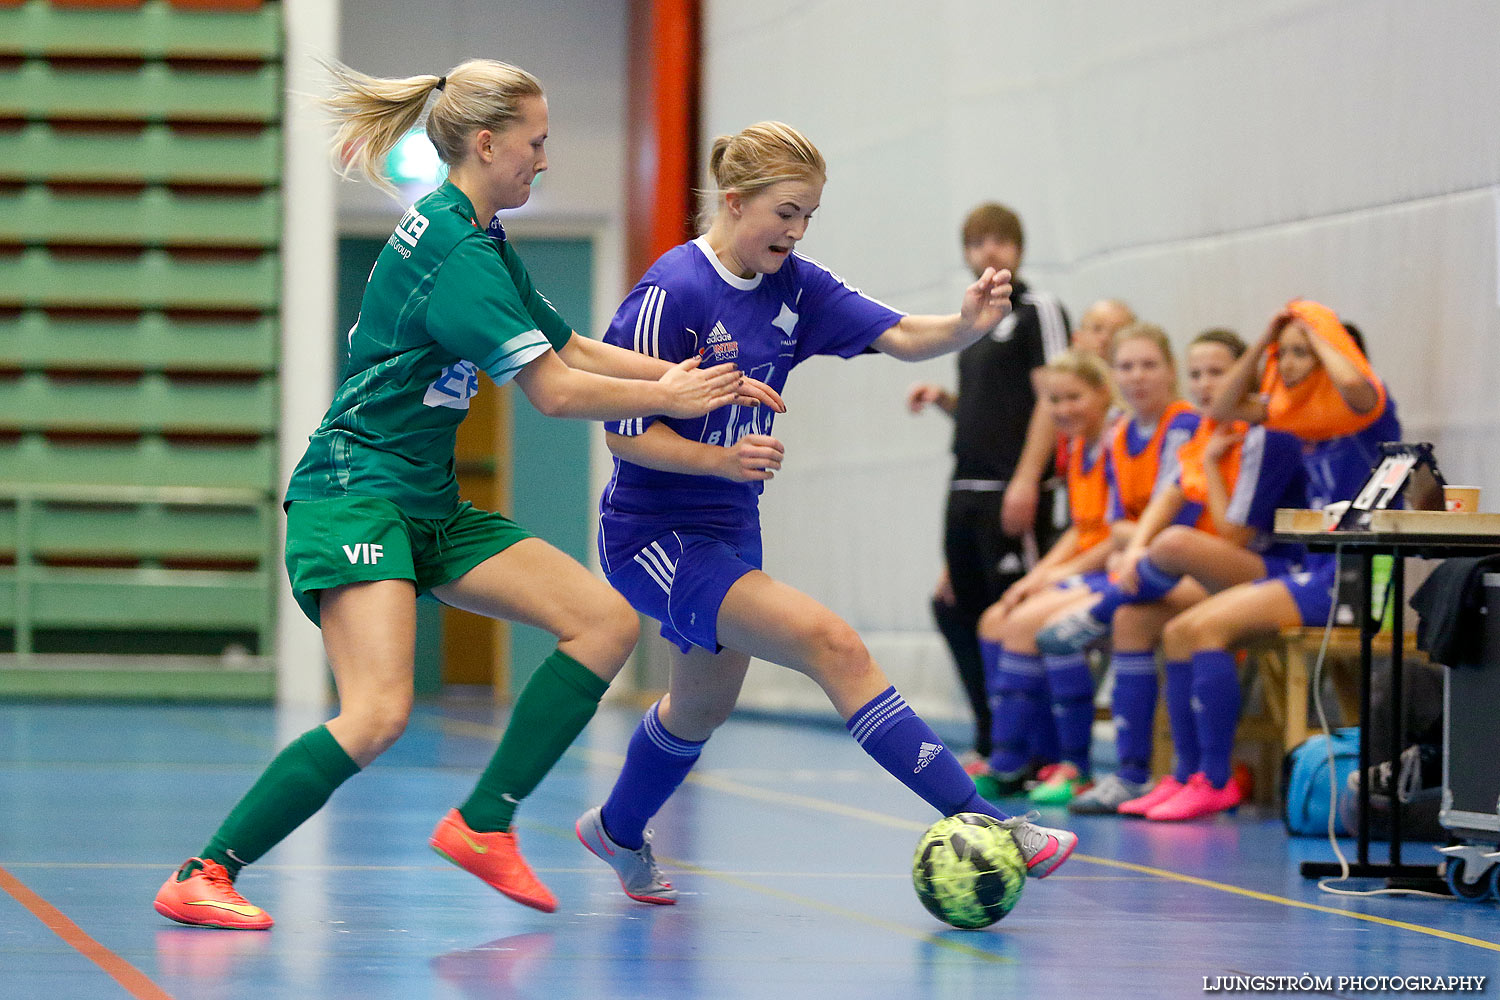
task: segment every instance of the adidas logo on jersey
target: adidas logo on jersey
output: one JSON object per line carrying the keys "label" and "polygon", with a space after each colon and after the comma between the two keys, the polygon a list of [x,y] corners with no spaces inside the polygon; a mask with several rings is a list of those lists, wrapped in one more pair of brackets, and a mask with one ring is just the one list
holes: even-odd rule
{"label": "adidas logo on jersey", "polygon": [[706,346],[703,351],[705,364],[718,364],[738,358],[738,344],[721,322],[717,322],[712,329],[706,339]]}
{"label": "adidas logo on jersey", "polygon": [[923,742],[920,746],[916,766],[912,773],[918,773],[939,756],[943,748],[941,744]]}

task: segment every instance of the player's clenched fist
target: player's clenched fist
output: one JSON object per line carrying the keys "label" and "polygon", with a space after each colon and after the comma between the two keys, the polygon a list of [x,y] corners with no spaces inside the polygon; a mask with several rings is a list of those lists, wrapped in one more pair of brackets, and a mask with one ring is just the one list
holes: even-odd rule
{"label": "player's clenched fist", "polygon": [[747,434],[731,447],[724,448],[720,477],[739,482],[770,480],[781,466],[785,448],[780,441],[768,435]]}

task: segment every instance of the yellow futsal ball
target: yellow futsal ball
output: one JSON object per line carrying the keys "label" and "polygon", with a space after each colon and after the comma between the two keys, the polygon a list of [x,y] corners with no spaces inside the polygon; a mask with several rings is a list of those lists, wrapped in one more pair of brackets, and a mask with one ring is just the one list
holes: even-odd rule
{"label": "yellow futsal ball", "polygon": [[918,842],[913,862],[913,881],[918,898],[932,915],[957,928],[976,929],[991,925],[1009,913],[1020,897],[1026,881],[1026,862],[1010,832],[995,818],[977,813],[962,813],[942,819],[927,829]]}

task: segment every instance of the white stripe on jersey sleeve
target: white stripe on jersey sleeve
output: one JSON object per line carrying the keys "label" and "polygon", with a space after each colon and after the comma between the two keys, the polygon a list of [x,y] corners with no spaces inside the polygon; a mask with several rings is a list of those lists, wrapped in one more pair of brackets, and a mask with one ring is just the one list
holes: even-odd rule
{"label": "white stripe on jersey sleeve", "polygon": [[1181,426],[1170,430],[1164,435],[1159,454],[1158,474],[1153,484],[1153,495],[1165,485],[1176,482],[1180,474],[1180,463],[1178,457],[1178,450],[1193,434]]}
{"label": "white stripe on jersey sleeve", "polygon": [[1242,444],[1238,477],[1226,511],[1226,519],[1232,524],[1246,526],[1253,501],[1258,488],[1265,454],[1266,433],[1263,425],[1252,425],[1245,435]]}
{"label": "white stripe on jersey sleeve", "polygon": [[666,294],[665,290],[658,288],[658,294],[656,298],[651,324],[651,340],[650,355],[659,359],[661,355],[659,343],[659,339],[661,320]]}
{"label": "white stripe on jersey sleeve", "polygon": [[1049,294],[1028,291],[1024,297],[1036,310],[1039,322],[1045,359],[1049,362],[1069,348],[1069,334],[1060,303],[1055,297]]}
{"label": "white stripe on jersey sleeve", "polygon": [[638,352],[648,354],[654,357],[658,356],[655,340],[660,320],[660,305],[665,296],[665,291],[658,286],[650,286],[646,290],[638,313],[634,331],[633,348]]}

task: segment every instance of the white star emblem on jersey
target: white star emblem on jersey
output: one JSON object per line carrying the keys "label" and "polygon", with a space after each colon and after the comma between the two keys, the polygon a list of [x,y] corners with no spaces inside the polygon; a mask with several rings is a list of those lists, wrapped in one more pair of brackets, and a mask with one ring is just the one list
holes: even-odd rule
{"label": "white star emblem on jersey", "polygon": [[781,329],[785,335],[790,336],[799,318],[797,313],[793,312],[787,304],[782,303],[778,316],[772,321],[772,325]]}

